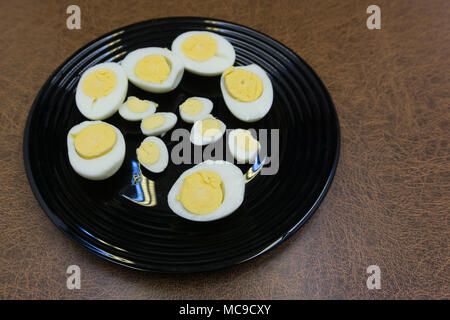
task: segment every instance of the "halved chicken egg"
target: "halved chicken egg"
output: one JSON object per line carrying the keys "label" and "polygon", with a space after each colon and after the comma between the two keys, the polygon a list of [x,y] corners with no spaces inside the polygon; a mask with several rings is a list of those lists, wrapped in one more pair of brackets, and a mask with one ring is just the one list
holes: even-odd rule
{"label": "halved chicken egg", "polygon": [[257,121],[264,117],[269,111],[273,102],[273,89],[271,81],[267,74],[262,68],[255,64],[252,64],[247,66],[233,67],[228,68],[222,75],[220,83],[222,93],[225,103],[232,114],[237,118],[246,122],[252,122]]}
{"label": "halved chicken egg", "polygon": [[162,93],[171,91],[175,89],[181,81],[184,71],[184,66],[182,60],[168,49],[156,47],[150,47],[146,48],[143,48],[130,52],[124,59],[121,64],[131,82],[138,87],[146,91],[157,93]]}
{"label": "halved chicken egg", "polygon": [[179,216],[189,220],[198,221],[211,221],[226,217],[237,209],[243,202],[245,191],[245,184],[244,177],[241,171],[238,167],[231,163],[221,160],[216,161],[208,160],[197,165],[181,174],[172,187],[168,195],[168,204],[171,210]]}
{"label": "halved chicken egg", "polygon": [[118,171],[124,161],[125,153],[125,141],[123,136],[119,129],[110,124],[100,121],[85,121],[73,127],[68,133],[67,138],[68,155],[70,163],[75,172],[86,179],[95,180],[103,180],[108,178]]}
{"label": "halved chicken egg", "polygon": [[219,75],[229,67],[233,65],[235,60],[235,51],[232,45],[223,37],[213,32],[201,31],[190,31],[179,35],[172,43],[172,51],[182,59],[185,69],[192,73],[204,76],[215,76]]}
{"label": "halved chicken egg", "polygon": [[102,120],[108,118],[116,112],[122,104],[126,95],[128,87],[128,80],[125,72],[119,64],[112,62],[107,62],[98,64],[86,70],[82,75],[77,85],[75,97],[76,104],[80,112],[87,118],[91,120]]}

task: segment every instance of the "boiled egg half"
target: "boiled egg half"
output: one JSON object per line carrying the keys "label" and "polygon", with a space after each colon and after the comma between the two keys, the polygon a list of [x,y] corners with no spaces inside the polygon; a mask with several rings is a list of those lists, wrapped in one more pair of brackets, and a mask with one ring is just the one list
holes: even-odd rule
{"label": "boiled egg half", "polygon": [[244,177],[240,169],[231,163],[220,160],[216,161],[208,160],[197,165],[181,174],[172,187],[168,195],[168,204],[172,211],[181,217],[189,220],[198,221],[210,221],[219,219],[227,216],[236,210],[243,202],[245,190],[245,184]]}
{"label": "boiled egg half", "polygon": [[192,127],[190,135],[190,141],[195,145],[201,146],[216,142],[222,137],[226,130],[226,126],[223,122],[209,114],[203,118],[196,121]]}
{"label": "boiled egg half", "polygon": [[203,76],[216,76],[221,74],[229,67],[233,65],[235,60],[235,51],[232,45],[224,38],[216,33],[203,31],[190,31],[180,35],[172,42],[172,51],[180,57],[184,63],[185,69],[192,73]]}
{"label": "boiled egg half", "polygon": [[175,125],[177,121],[177,117],[174,113],[168,112],[159,112],[153,114],[148,117],[144,118],[141,122],[141,130],[144,135],[150,136],[154,136],[162,134],[172,129]]}
{"label": "boiled egg half", "polygon": [[94,180],[103,180],[108,178],[118,171],[124,161],[125,153],[125,141],[121,132],[114,126],[105,122],[99,121],[85,121],[71,128],[67,136],[67,142],[69,162],[76,173],[87,179]]}
{"label": "boiled egg half", "polygon": [[91,120],[102,120],[108,118],[117,111],[124,101],[128,87],[128,80],[125,72],[119,64],[112,62],[108,62],[98,64],[86,70],[82,75],[77,85],[75,97],[76,104],[80,112],[87,118]]}
{"label": "boiled egg half", "polygon": [[155,113],[158,104],[154,102],[147,100],[142,100],[134,96],[130,96],[127,100],[119,109],[119,114],[125,119],[129,121],[139,121]]}
{"label": "boiled egg half", "polygon": [[237,118],[246,122],[252,122],[257,121],[264,117],[269,111],[273,102],[273,89],[271,81],[267,74],[259,65],[252,64],[247,66],[233,67],[228,68],[222,75],[220,83],[222,94],[226,104],[231,113]]}
{"label": "boiled egg half", "polygon": [[234,158],[241,163],[253,163],[260,149],[260,143],[253,136],[249,130],[239,129],[235,129],[230,131],[228,138],[228,143],[229,149]]}
{"label": "boiled egg half", "polygon": [[147,48],[143,48],[130,52],[124,59],[121,64],[131,82],[138,87],[146,91],[157,93],[162,93],[174,90],[178,85],[183,77],[184,67],[182,60],[168,49],[156,47],[149,47]]}
{"label": "boiled egg half", "polygon": [[165,144],[161,139],[157,137],[152,136],[144,139],[139,147],[136,151],[138,162],[143,166],[150,171],[155,173],[159,173],[165,170],[168,164],[169,157],[167,148]]}
{"label": "boiled egg half", "polygon": [[203,118],[207,115],[210,114],[213,108],[213,102],[207,98],[199,97],[192,97],[185,100],[179,107],[179,112],[182,119],[183,120],[188,123],[193,123],[198,120]]}

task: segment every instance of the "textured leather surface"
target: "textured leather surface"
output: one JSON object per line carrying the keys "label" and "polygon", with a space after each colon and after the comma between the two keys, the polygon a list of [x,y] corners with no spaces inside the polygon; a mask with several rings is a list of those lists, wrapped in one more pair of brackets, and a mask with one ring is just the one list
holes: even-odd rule
{"label": "textured leather surface", "polygon": [[[81,30],[67,30],[66,25],[66,9],[73,1],[0,1],[0,124],[0,299],[174,299],[178,298],[191,299],[319,299],[450,298],[449,253],[449,135],[450,123],[449,102],[450,46],[449,1],[376,1],[381,8],[381,30],[368,30],[366,24],[368,3],[359,1],[203,1],[198,3],[191,1],[77,1],[82,13]],[[100,259],[66,238],[45,215],[32,194],[23,168],[22,147],[23,131],[29,109],[39,89],[55,68],[81,46],[103,34],[124,25],[156,17],[185,15],[208,16],[244,24],[272,36],[294,50],[314,68],[328,88],[337,108],[342,132],[341,158],[333,184],[318,211],[297,233],[277,248],[250,262],[217,272],[186,275],[162,275],[129,270]],[[72,291],[66,288],[66,269],[71,263],[81,267],[81,289]],[[366,286],[368,265],[378,265],[381,269],[381,290],[368,290]]]}

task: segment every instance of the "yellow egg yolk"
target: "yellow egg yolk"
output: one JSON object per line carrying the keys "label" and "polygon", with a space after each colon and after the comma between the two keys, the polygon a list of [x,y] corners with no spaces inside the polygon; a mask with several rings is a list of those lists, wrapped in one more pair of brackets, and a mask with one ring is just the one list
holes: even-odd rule
{"label": "yellow egg yolk", "polygon": [[146,165],[151,165],[155,163],[159,160],[160,154],[160,150],[157,144],[151,141],[144,141],[137,150],[137,155],[139,162],[140,162]]}
{"label": "yellow egg yolk", "polygon": [[224,195],[223,182],[220,176],[216,172],[208,170],[201,170],[191,174],[185,178],[179,194],[177,198],[182,204],[185,209],[194,214],[201,215],[209,214],[219,208],[223,201]]}
{"label": "yellow egg yolk", "polygon": [[127,105],[128,109],[132,111],[132,112],[139,113],[145,112],[149,107],[149,102],[145,100],[141,100],[135,97],[130,97],[127,101]]}
{"label": "yellow egg yolk", "polygon": [[168,61],[163,55],[154,54],[145,57],[138,61],[136,65],[134,70],[137,77],[142,80],[153,83],[157,83],[161,84],[169,77],[171,70],[170,65]]}
{"label": "yellow egg yolk", "polygon": [[195,61],[202,62],[210,59],[216,54],[218,46],[216,39],[212,36],[208,34],[197,34],[189,37],[182,43],[181,48],[184,55],[188,58]]}
{"label": "yellow egg yolk", "polygon": [[82,86],[82,90],[87,96],[96,100],[103,97],[107,96],[113,92],[117,84],[117,77],[115,73],[108,69],[104,68],[103,69],[99,69],[87,75],[83,81]]}
{"label": "yellow egg yolk", "polygon": [[189,115],[195,115],[199,114],[202,111],[203,107],[203,103],[199,100],[194,98],[188,98],[180,107],[181,111]]}
{"label": "yellow egg yolk", "polygon": [[220,133],[221,129],[221,126],[219,121],[215,119],[208,118],[203,120],[202,120],[200,125],[199,128],[201,131],[202,136],[207,137],[214,136],[219,133]]}
{"label": "yellow egg yolk", "polygon": [[166,120],[164,116],[160,114],[154,114],[148,117],[143,120],[142,125],[146,130],[152,130],[160,127],[164,124]]}
{"label": "yellow egg yolk", "polygon": [[255,139],[253,137],[249,131],[242,131],[237,134],[235,138],[238,148],[245,150],[254,150],[258,148],[259,144],[259,142]]}
{"label": "yellow egg yolk", "polygon": [[224,73],[225,86],[228,93],[236,100],[243,102],[250,102],[255,100],[260,97],[263,91],[263,85],[262,81],[259,76],[251,72],[241,68],[235,69],[233,67],[229,67]]}
{"label": "yellow egg yolk", "polygon": [[87,159],[91,159],[96,158],[102,156],[111,151],[116,143],[117,139],[117,135],[115,129],[109,125],[105,123],[95,123],[97,124],[92,124],[84,128],[76,134],[72,136],[74,136],[74,146],[76,151],[82,158]]}

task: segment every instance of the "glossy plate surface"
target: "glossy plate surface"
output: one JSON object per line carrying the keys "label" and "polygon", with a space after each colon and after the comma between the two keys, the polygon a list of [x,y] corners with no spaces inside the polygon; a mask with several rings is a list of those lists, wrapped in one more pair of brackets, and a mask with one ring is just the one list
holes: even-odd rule
{"label": "glossy plate surface", "polygon": [[[312,69],[297,55],[274,39],[246,27],[223,21],[191,17],[177,17],[152,20],[128,26],[112,32],[88,44],[73,55],[51,75],[36,98],[29,115],[24,137],[24,160],[27,173],[34,194],[45,212],[61,230],[75,241],[102,258],[131,268],[162,272],[190,272],[214,270],[249,260],[268,250],[296,231],[317,208],[329,187],[337,165],[340,140],[339,126],[335,109],[327,90]],[[224,122],[228,128],[279,129],[279,168],[275,175],[258,175],[246,185],[244,202],[238,210],[224,219],[211,222],[192,222],[179,217],[170,211],[167,202],[167,194],[179,175],[194,164],[169,165],[163,173],[151,174],[143,169],[145,180],[136,179],[135,149],[145,137],[140,133],[139,124],[125,121],[117,113],[106,121],[118,127],[124,135],[127,145],[125,162],[119,171],[111,178],[101,182],[88,181],[78,176],[72,169],[68,161],[66,141],[67,132],[75,125],[85,120],[76,107],[74,98],[76,86],[82,72],[93,65],[107,61],[121,61],[128,52],[143,47],[154,46],[170,48],[172,42],[179,34],[192,30],[207,30],[215,32],[229,40],[236,50],[236,65],[258,64],[269,73],[274,89],[274,102],[270,112],[260,121],[253,123],[241,122],[228,111],[221,96],[219,78],[202,78],[186,72],[181,83],[176,90],[165,94],[150,94],[129,84],[128,94],[159,103],[158,111],[170,111],[176,113],[179,119],[175,128],[191,128],[179,118],[178,105],[190,96],[202,96],[211,99],[214,104],[213,115]],[[179,141],[171,141],[172,130],[162,138],[170,151]],[[147,206],[139,205],[122,195],[131,195],[134,200],[146,202]],[[151,197],[145,200],[138,190],[147,192]],[[239,165],[244,173],[250,166]]]}

